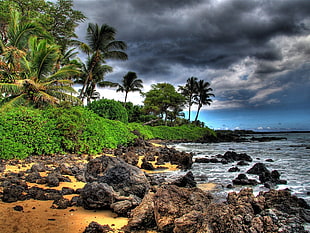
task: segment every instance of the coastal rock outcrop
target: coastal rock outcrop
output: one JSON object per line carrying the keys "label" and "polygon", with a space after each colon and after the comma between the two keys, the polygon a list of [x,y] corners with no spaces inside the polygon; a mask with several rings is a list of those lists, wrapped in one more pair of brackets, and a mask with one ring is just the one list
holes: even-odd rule
{"label": "coastal rock outcrop", "polygon": [[265,164],[261,163],[256,163],[256,164],[246,172],[249,174],[254,174],[259,176],[259,178],[260,182],[266,186],[268,188],[270,188],[277,184],[286,184],[286,181],[280,179],[280,173],[276,170],[271,171],[271,172],[267,169]]}
{"label": "coastal rock outcrop", "polygon": [[229,193],[226,202],[220,203],[211,203],[212,197],[197,188],[182,188],[172,185],[163,185],[158,189],[156,193],[148,193],[144,198],[141,204],[132,211],[128,224],[123,230],[126,232],[144,232],[147,230],[156,230],[162,232],[167,232],[182,233],[180,232],[201,233],[205,232],[212,233],[233,233],[252,232],[258,233],[271,232],[304,233],[308,232],[303,227],[303,222],[309,222],[309,207],[304,200],[298,198],[292,195],[286,190],[279,191],[273,190],[254,196],[253,190],[249,188],[243,189],[238,193],[234,192]]}

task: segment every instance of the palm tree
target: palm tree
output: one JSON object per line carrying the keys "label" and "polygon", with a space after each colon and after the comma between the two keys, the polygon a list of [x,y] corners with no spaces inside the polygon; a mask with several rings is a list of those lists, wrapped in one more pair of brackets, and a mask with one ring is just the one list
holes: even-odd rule
{"label": "palm tree", "polygon": [[62,101],[69,101],[78,103],[79,99],[67,93],[74,93],[75,91],[71,86],[73,82],[67,79],[79,72],[75,65],[68,65],[61,68],[57,71],[54,71],[56,62],[60,54],[58,46],[48,44],[47,39],[39,39],[36,37],[31,37],[29,40],[29,50],[22,64],[23,69],[21,74],[21,78],[16,78],[11,82],[6,82],[0,83],[0,93],[6,93],[4,103],[1,108],[4,109],[7,107],[18,104],[29,104],[38,107],[44,106],[46,104],[50,104],[54,105],[58,104]]}
{"label": "palm tree", "polygon": [[89,69],[79,96],[83,101],[87,94],[86,90],[91,83],[93,78],[93,73],[95,68],[97,64],[105,63],[105,59],[112,59],[125,60],[128,58],[126,53],[124,51],[127,47],[125,43],[126,42],[115,40],[116,30],[112,27],[104,23],[100,28],[97,24],[90,23],[87,30],[87,40],[88,44],[82,43],[81,48],[88,56],[90,60],[90,64]]}
{"label": "palm tree", "polygon": [[9,22],[3,33],[2,39],[0,42],[1,68],[1,74],[0,74],[2,81],[12,81],[15,76],[20,76],[21,67],[21,63],[22,59],[26,56],[26,52],[28,47],[28,41],[31,35],[44,35],[43,30],[33,23],[26,23],[21,20],[21,17],[19,12],[12,10],[10,14]]}
{"label": "palm tree", "polygon": [[187,79],[187,82],[185,86],[180,86],[179,89],[181,92],[186,98],[187,104],[188,102],[189,112],[188,110],[189,114],[188,120],[190,123],[191,113],[191,106],[192,106],[194,102],[194,98],[197,93],[197,86],[198,78],[196,77],[191,77]]}
{"label": "palm tree", "polygon": [[117,92],[122,91],[120,92],[125,92],[125,95],[124,106],[126,105],[128,93],[131,92],[139,91],[141,94],[141,88],[143,88],[143,84],[142,86],[143,81],[137,77],[136,73],[134,72],[129,71],[123,78],[122,82],[123,83],[118,85],[118,89],[116,90]]}
{"label": "palm tree", "polygon": [[[85,90],[85,96],[87,100],[87,104],[89,104],[90,103],[92,99],[99,99],[100,97],[100,93],[96,91],[97,86],[100,87],[116,87],[118,83],[114,83],[109,81],[105,81],[104,79],[106,74],[113,71],[113,68],[110,66],[97,63],[94,68],[92,74],[92,78],[89,82]],[[87,64],[82,63],[82,74],[76,77],[75,79],[75,83],[80,84],[84,84],[86,79],[87,79],[91,63],[91,60],[88,60]]]}
{"label": "palm tree", "polygon": [[212,101],[213,100],[209,98],[215,95],[209,92],[213,91],[212,87],[211,89],[210,87],[210,83],[203,80],[199,80],[197,83],[197,94],[194,96],[195,102],[198,106],[197,113],[195,119],[195,121],[196,123],[202,106],[205,105],[210,105]]}

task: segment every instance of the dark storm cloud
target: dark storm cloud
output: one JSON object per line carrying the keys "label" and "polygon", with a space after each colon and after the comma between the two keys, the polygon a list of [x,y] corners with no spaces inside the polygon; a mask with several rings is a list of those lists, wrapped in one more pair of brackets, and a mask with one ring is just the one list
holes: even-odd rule
{"label": "dark storm cloud", "polygon": [[[206,1],[200,0],[184,1],[172,0],[174,1],[158,0],[153,1],[137,0],[122,1],[118,0],[104,0],[100,1],[75,1],[75,6],[86,14],[90,21],[109,24],[117,28],[119,38],[128,42],[129,46],[128,52],[132,59],[143,59],[151,57],[159,62],[178,63],[196,66],[226,67],[246,56],[251,56],[261,59],[282,59],[278,51],[272,51],[268,43],[271,38],[281,35],[294,35],[304,33],[306,29],[304,19],[310,16],[310,1],[306,0],[284,1],[247,1],[241,0],[219,1]],[[154,73],[158,71],[155,63],[153,67]],[[144,53],[145,48],[149,49],[149,53]]]}
{"label": "dark storm cloud", "polygon": [[[295,85],[290,81],[309,71],[308,65],[302,66],[302,64],[309,61],[310,51],[310,40],[309,36],[310,26],[310,0],[277,0],[273,1],[263,0],[142,0],[74,0],[75,7],[80,10],[88,17],[88,21],[100,24],[105,23],[114,27],[118,30],[117,39],[127,41],[129,60],[125,62],[113,62],[118,68],[109,78],[114,79],[120,79],[128,70],[135,71],[145,82],[149,80],[164,81],[179,84],[191,76],[197,76],[202,79],[208,79],[213,86],[219,102],[226,100],[233,106],[238,106],[256,103],[278,102],[285,89]],[[77,30],[82,40],[86,31],[86,23]]]}

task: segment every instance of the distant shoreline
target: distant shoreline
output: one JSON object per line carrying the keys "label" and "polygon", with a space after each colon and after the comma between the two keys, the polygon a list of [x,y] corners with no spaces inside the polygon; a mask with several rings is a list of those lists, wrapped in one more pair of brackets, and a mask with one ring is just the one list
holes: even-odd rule
{"label": "distant shoreline", "polygon": [[286,133],[284,134],[289,133],[310,133],[310,131],[308,130],[304,130],[306,131],[261,131],[263,132],[257,131],[253,131],[253,134],[277,134]]}

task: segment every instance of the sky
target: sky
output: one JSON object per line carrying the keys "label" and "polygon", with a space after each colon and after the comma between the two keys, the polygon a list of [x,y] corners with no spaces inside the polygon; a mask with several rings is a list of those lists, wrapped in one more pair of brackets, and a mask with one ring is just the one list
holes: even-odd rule
{"label": "sky", "polygon": [[[80,40],[85,40],[86,31],[88,23],[107,24],[117,29],[117,39],[125,41],[128,47],[127,52],[129,59],[125,61],[106,61],[114,69],[113,73],[106,76],[106,80],[119,82],[128,71],[136,72],[139,78],[143,80],[144,92],[150,90],[152,84],[165,82],[173,84],[176,88],[180,85],[185,85],[187,79],[193,76],[209,82],[215,96],[211,105],[204,107],[199,118],[212,128],[217,129],[291,130],[310,130],[310,0],[304,0],[168,0],[73,0],[75,9],[82,11],[88,19],[78,27],[76,32]],[[123,100],[124,96],[114,90],[100,89],[102,97]],[[129,93],[128,100],[136,104],[142,104],[143,98],[137,93]],[[191,118],[195,118],[195,111]]]}

